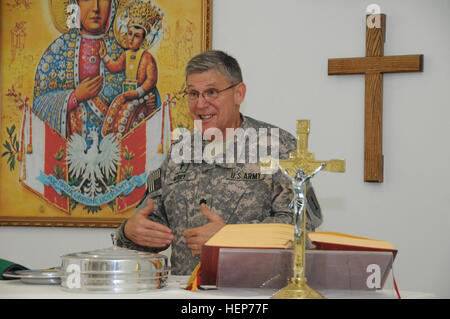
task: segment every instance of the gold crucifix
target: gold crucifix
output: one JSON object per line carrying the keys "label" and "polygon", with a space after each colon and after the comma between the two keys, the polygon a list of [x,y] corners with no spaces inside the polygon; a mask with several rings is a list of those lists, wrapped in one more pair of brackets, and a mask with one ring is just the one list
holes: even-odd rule
{"label": "gold crucifix", "polygon": [[310,129],[310,120],[297,120],[297,125],[296,129],[297,135],[297,149],[295,152],[291,153],[289,159],[285,160],[279,160],[279,164],[284,170],[288,172],[290,176],[294,177],[299,168],[303,169],[306,175],[313,173],[322,163],[327,164],[323,170],[335,172],[345,172],[345,160],[341,159],[333,159],[326,161],[315,160],[314,153],[308,152],[308,141]]}
{"label": "gold crucifix", "polygon": [[[298,206],[294,210],[294,224],[298,227],[297,221],[301,221],[300,230],[300,239],[297,230],[294,234],[295,238],[294,243],[294,251],[293,276],[288,285],[275,294],[272,298],[279,299],[302,299],[323,298],[323,296],[306,284],[305,269],[306,235],[306,205],[307,199],[304,181],[307,181],[322,169],[334,172],[345,172],[345,160],[341,159],[334,159],[326,161],[319,161],[314,159],[314,154],[308,151],[308,140],[310,128],[310,120],[297,120],[297,150],[291,154],[288,160],[279,160],[277,166],[281,167],[282,171],[293,178],[294,198],[295,205],[299,204],[297,200],[302,202],[300,212]],[[297,214],[303,216],[299,219]]]}
{"label": "gold crucifix", "polygon": [[[423,72],[423,55],[384,56],[384,49],[386,18],[385,14],[375,14],[366,16],[366,57],[328,59],[328,75],[365,74],[365,117],[364,140],[364,181],[369,182],[383,182],[382,127],[383,73],[406,72]],[[371,23],[373,20],[380,21],[378,25]]]}

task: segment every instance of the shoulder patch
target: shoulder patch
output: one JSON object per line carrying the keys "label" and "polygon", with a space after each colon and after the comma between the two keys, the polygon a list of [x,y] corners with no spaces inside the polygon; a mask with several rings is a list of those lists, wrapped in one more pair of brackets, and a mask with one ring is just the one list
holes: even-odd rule
{"label": "shoulder patch", "polygon": [[160,189],[162,185],[161,176],[161,170],[160,168],[151,172],[150,171],[147,181],[147,189],[148,193],[151,193],[155,191]]}

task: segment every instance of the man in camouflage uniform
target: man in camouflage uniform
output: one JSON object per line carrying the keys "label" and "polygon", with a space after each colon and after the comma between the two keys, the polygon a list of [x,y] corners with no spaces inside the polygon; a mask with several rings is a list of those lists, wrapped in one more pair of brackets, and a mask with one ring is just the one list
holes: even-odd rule
{"label": "man in camouflage uniform", "polygon": [[[251,223],[293,223],[293,211],[289,207],[293,197],[292,182],[278,170],[267,175],[261,172],[258,153],[254,162],[253,152],[259,148],[252,148],[255,141],[245,135],[244,151],[239,153],[239,141],[237,130],[258,134],[257,144],[264,143],[271,148],[276,142],[280,159],[287,159],[296,148],[296,139],[289,133],[272,125],[242,115],[239,111],[239,107],[245,97],[246,87],[242,80],[240,68],[235,59],[220,51],[208,51],[193,58],[186,67],[186,77],[189,105],[191,116],[195,123],[200,125],[201,151],[205,151],[211,143],[222,144],[222,149],[226,152],[211,152],[211,156],[198,158],[195,147],[196,133],[188,138],[180,138],[172,144],[167,156],[160,168],[149,175],[147,194],[133,217],[128,219],[120,226],[118,244],[128,248],[153,252],[161,251],[172,245],[171,263],[173,275],[185,275],[191,273],[200,260],[201,246],[226,224]],[[307,187],[308,200],[312,203],[307,209],[307,229],[314,230],[322,221],[321,212],[310,183]],[[178,157],[182,142],[193,145],[187,152],[182,152],[183,160]],[[208,129],[216,129],[223,134],[223,140],[211,136]],[[234,149],[231,162],[227,156],[230,147]],[[229,128],[238,129],[230,134]]]}

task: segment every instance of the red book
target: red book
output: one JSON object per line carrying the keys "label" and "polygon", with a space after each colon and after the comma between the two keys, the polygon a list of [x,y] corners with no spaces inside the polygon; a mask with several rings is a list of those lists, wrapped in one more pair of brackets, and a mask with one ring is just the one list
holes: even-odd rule
{"label": "red book", "polygon": [[202,248],[200,278],[201,285],[215,285],[216,282],[220,248],[241,248],[264,249],[286,249],[292,246],[294,235],[294,226],[287,224],[270,223],[266,224],[231,224],[224,227],[209,240],[204,244]]}
{"label": "red book", "polygon": [[[217,274],[220,248],[284,249],[291,248],[294,237],[294,226],[285,224],[237,224],[235,225],[227,225],[211,238],[202,248],[200,279],[201,285],[216,285]],[[388,251],[393,252],[394,259],[397,251],[391,243],[384,241],[331,232],[311,232],[307,234],[318,250],[371,251]]]}

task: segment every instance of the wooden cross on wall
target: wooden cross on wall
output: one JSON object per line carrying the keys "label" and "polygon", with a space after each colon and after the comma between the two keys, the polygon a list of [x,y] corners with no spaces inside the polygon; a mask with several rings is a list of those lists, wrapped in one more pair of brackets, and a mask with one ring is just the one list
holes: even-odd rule
{"label": "wooden cross on wall", "polygon": [[382,127],[383,91],[383,73],[410,72],[423,72],[423,55],[384,56],[384,49],[386,18],[385,14],[366,16],[366,22],[372,19],[379,21],[378,26],[371,23],[366,23],[366,53],[366,57],[328,59],[328,75],[365,74],[365,117],[364,140],[364,181],[369,182],[383,182]]}

